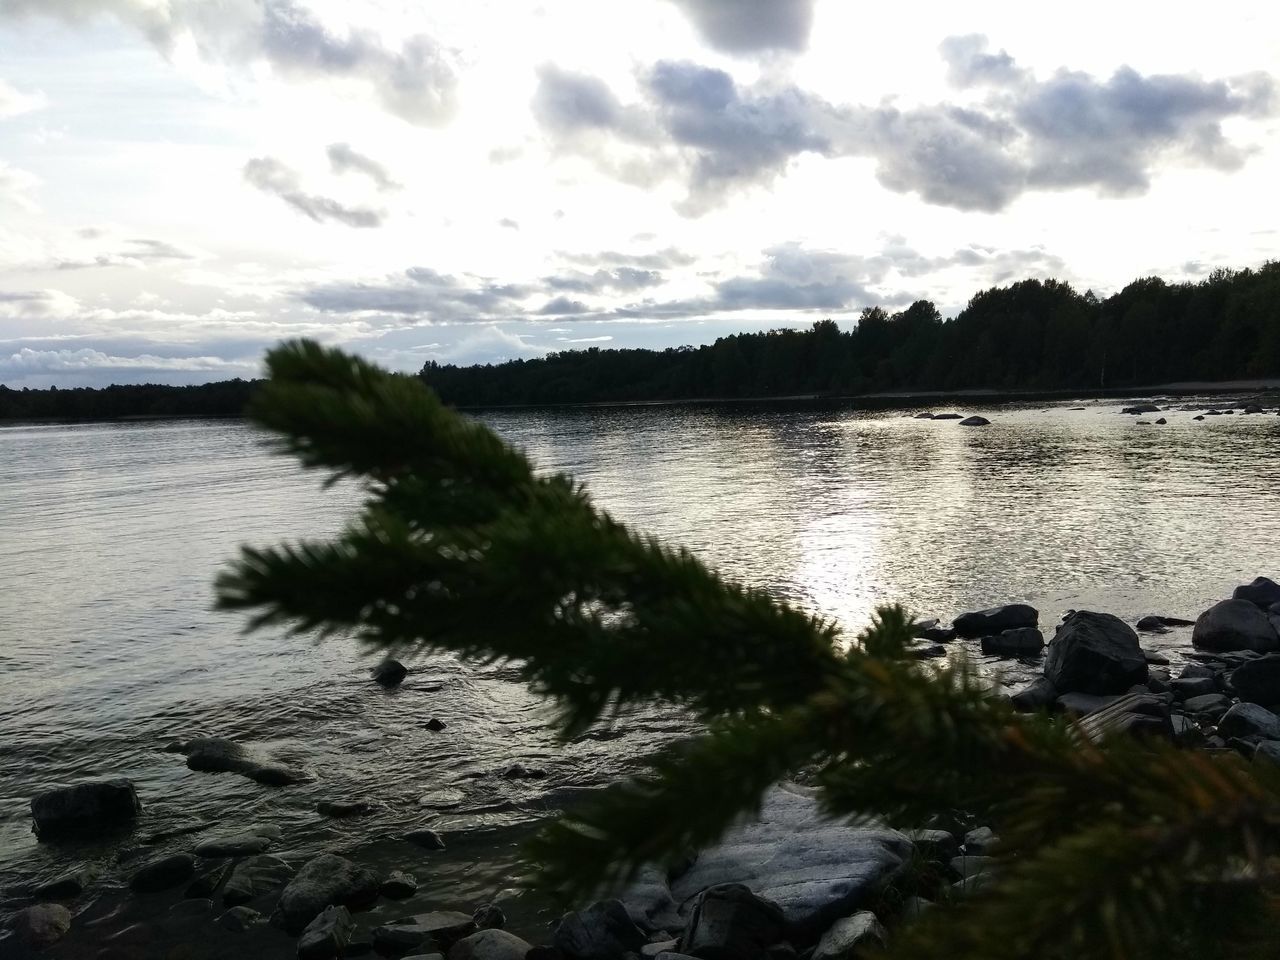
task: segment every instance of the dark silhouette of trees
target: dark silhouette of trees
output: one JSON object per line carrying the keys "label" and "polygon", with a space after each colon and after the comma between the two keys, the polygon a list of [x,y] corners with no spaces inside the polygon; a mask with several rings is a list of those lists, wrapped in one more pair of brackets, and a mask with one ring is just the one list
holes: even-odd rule
{"label": "dark silhouette of trees", "polygon": [[233,380],[198,385],[176,386],[151,384],[139,385],[114,385],[103,388],[45,389],[28,389],[16,390],[0,385],[0,419],[102,420],[135,417],[240,417],[260,381]]}

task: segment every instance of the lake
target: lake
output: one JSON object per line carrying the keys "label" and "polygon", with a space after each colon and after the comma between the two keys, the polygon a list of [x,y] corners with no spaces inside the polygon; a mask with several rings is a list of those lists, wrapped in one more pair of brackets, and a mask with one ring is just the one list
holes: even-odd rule
{"label": "lake", "polygon": [[[434,881],[471,900],[500,881],[474,866],[482,852],[497,863],[507,856],[511,828],[555,804],[567,788],[598,785],[633,770],[643,753],[691,729],[673,710],[644,710],[621,726],[557,744],[541,706],[502,668],[473,669],[444,656],[409,662],[414,672],[399,690],[384,691],[366,679],[370,662],[349,641],[243,634],[241,618],[211,611],[213,575],[241,543],[332,534],[359,501],[352,487],[320,491],[319,479],[264,451],[254,430],[236,421],[172,421],[79,425],[17,425],[0,429],[0,887],[8,888],[82,858],[110,857],[115,847],[66,848],[34,842],[28,800],[45,787],[89,777],[132,777],[147,808],[142,834],[197,820],[280,824],[291,852],[352,847],[424,822],[475,839],[458,843]],[[836,404],[665,406],[491,412],[482,417],[545,470],[570,470],[614,516],[695,551],[730,578],[763,588],[857,631],[878,603],[899,600],[929,618],[1016,600],[1037,606],[1047,633],[1068,608],[1099,609],[1132,621],[1148,613],[1192,618],[1239,583],[1280,572],[1280,417],[1234,415],[1194,421],[1192,412],[1170,411],[1168,426],[1139,426],[1112,401],[971,408],[994,421],[983,429]],[[196,735],[231,737],[310,770],[315,780],[286,790],[259,786],[239,777],[191,772],[164,744]],[[377,800],[383,808],[361,821],[328,821],[315,815],[315,802],[349,795]],[[1177,664],[1190,641],[1185,629],[1150,641]],[[507,780],[500,772],[514,761],[547,770],[545,780]],[[1035,664],[988,663],[1010,685],[1034,674]],[[423,727],[434,716],[448,724],[439,734]]]}

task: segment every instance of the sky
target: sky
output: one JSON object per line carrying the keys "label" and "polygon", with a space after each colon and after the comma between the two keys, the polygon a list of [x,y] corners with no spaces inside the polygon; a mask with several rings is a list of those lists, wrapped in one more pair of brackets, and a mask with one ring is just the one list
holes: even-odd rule
{"label": "sky", "polygon": [[1105,297],[1140,275],[1183,281],[1280,257],[1276,201],[1280,164],[1280,5],[1270,2],[1147,5],[1081,0],[1068,8],[1005,2],[866,4],[840,0],[477,0],[0,0],[0,382],[14,388],[148,382],[189,383],[259,375],[262,352],[285,337],[314,337],[408,372],[426,363],[485,363],[573,348],[698,345],[730,333],[834,320],[848,328],[867,305],[897,309],[925,297],[953,317],[975,291],[1029,277],[1056,277]]}

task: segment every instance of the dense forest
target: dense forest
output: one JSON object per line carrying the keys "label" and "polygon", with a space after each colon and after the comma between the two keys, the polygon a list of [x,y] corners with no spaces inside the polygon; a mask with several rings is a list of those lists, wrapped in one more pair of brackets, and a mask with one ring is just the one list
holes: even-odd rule
{"label": "dense forest", "polygon": [[93,388],[16,390],[0,385],[0,419],[46,419],[91,420],[136,417],[242,417],[247,400],[260,381],[233,380],[191,386],[144,385],[115,385],[98,389]]}
{"label": "dense forest", "polygon": [[421,377],[451,404],[478,405],[855,394],[882,391],[997,390],[1098,390],[1176,382],[1280,377],[1280,262],[1268,262],[1258,270],[1217,270],[1202,282],[1172,284],[1155,277],[1136,280],[1105,301],[1058,281],[1027,280],[977,293],[954,319],[944,320],[931,302],[922,300],[892,315],[879,307],[865,309],[851,331],[825,319],[806,330],[785,329],[726,336],[707,346],[654,350],[593,348],[492,365],[464,367],[427,363]]}

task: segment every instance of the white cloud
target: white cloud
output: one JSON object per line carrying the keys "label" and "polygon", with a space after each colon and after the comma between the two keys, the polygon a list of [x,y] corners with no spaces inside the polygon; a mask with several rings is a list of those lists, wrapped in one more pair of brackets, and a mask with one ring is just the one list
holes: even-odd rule
{"label": "white cloud", "polygon": [[37,93],[23,93],[8,83],[0,77],[0,119],[10,118],[25,113],[41,109],[46,106],[47,101],[43,94]]}

